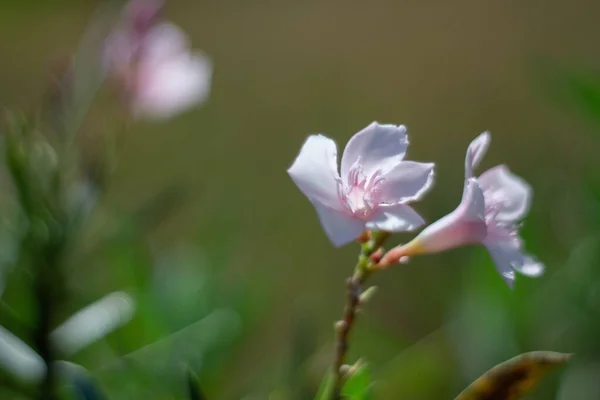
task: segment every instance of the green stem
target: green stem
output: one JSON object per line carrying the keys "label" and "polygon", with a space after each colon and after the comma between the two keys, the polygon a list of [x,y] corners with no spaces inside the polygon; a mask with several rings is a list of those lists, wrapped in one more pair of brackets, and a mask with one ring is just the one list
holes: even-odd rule
{"label": "green stem", "polygon": [[33,332],[33,338],[36,348],[46,367],[46,374],[40,386],[39,399],[44,400],[56,400],[56,373],[54,363],[54,353],[50,337],[53,326],[53,319],[59,291],[56,286],[62,283],[59,264],[64,246],[64,220],[57,211],[59,185],[58,170],[53,178],[53,190],[47,192],[42,190],[36,175],[30,171],[30,144],[29,127],[23,124],[13,124],[14,131],[10,132],[7,138],[7,162],[21,206],[28,219],[28,232],[23,240],[19,264],[29,264],[35,269],[34,292],[37,309],[37,318]]}
{"label": "green stem", "polygon": [[38,312],[38,315],[34,332],[34,338],[37,350],[44,361],[46,368],[46,373],[40,387],[40,400],[51,400],[56,399],[55,392],[55,386],[56,376],[54,365],[54,353],[50,339],[50,334],[52,327],[52,318],[54,307],[54,299],[52,286],[50,281],[42,275],[46,275],[40,270],[37,275],[35,289]]}

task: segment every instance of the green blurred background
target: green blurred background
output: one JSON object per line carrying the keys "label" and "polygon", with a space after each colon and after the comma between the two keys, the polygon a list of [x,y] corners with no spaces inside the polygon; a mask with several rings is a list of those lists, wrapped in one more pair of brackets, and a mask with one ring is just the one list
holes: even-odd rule
{"label": "green blurred background", "polygon": [[[161,190],[174,184],[184,187],[187,199],[152,229],[123,231],[68,272],[73,293],[64,317],[113,290],[131,290],[139,307],[133,321],[72,358],[90,370],[111,398],[177,398],[178,375],[166,376],[190,356],[210,399],[312,398],[331,357],[334,321],[340,316],[344,299],[344,280],[351,272],[359,248],[355,244],[337,250],[327,241],[312,207],[285,173],[308,134],[320,132],[336,139],[338,146],[373,120],[407,125],[410,137],[409,159],[437,162],[436,188],[416,207],[429,222],[453,210],[461,196],[465,147],[482,130],[491,130],[494,142],[480,170],[505,162],[535,188],[533,209],[522,230],[529,249],[548,265],[546,275],[534,281],[520,276],[513,292],[504,285],[483,248],[467,248],[417,259],[373,279],[380,290],[361,315],[352,342],[351,357],[362,356],[373,365],[378,399],[450,399],[492,365],[528,350],[551,350],[578,353],[568,367],[550,376],[529,399],[600,399],[596,376],[600,373],[600,266],[600,204],[599,139],[597,83],[600,76],[600,2],[590,0],[558,1],[411,1],[169,0],[166,14],[192,37],[192,44],[210,55],[215,67],[211,98],[204,106],[164,123],[137,123],[122,141],[117,169],[102,205],[125,218]],[[53,67],[74,51],[98,1],[1,0],[0,5],[0,107],[11,109],[37,108]],[[14,270],[9,276],[3,304],[27,319],[27,277]],[[188,332],[162,353],[151,346],[187,327],[204,333]],[[110,118],[97,111],[86,123],[85,131],[100,132]],[[138,362],[131,365],[118,361],[125,353]],[[394,244],[408,240],[411,234],[393,236]],[[137,351],[149,345],[146,356]]]}

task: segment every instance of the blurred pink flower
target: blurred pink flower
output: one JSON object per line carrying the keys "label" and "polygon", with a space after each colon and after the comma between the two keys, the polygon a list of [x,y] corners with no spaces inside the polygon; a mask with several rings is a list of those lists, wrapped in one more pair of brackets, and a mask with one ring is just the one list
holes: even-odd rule
{"label": "blurred pink flower", "polygon": [[184,32],[176,25],[166,22],[160,22],[159,13],[162,8],[162,2],[155,0],[134,0],[127,6],[123,25],[107,39],[104,54],[104,61],[108,71],[117,77],[125,92],[133,115],[138,118],[166,119],[208,99],[212,74],[212,62],[200,51],[191,51],[188,39]]}
{"label": "blurred pink flower", "polygon": [[489,132],[484,132],[471,143],[467,152],[465,162],[465,183],[462,200],[459,206],[451,213],[427,227],[412,241],[389,251],[381,260],[380,266],[386,266],[399,262],[400,258],[423,253],[433,253],[470,244],[482,244],[487,248],[495,263],[496,268],[507,284],[512,288],[515,277],[514,269],[525,275],[534,277],[543,274],[544,265],[523,251],[523,243],[518,233],[520,221],[529,211],[532,194],[532,189],[523,179],[511,173],[505,165],[500,165],[487,170],[478,178],[473,178],[473,172],[483,157],[489,145],[490,137]]}
{"label": "blurred pink flower", "polygon": [[409,145],[405,126],[385,125],[374,122],[350,138],[341,160],[341,177],[337,165],[337,148],[334,141],[322,135],[312,135],[307,139],[294,163],[288,170],[290,176],[299,188],[314,205],[326,234],[335,246],[340,246],[359,237],[365,229],[387,231],[406,231],[415,229],[423,224],[424,220],[406,203],[420,199],[432,185],[434,174],[434,164],[409,161],[402,161]]}

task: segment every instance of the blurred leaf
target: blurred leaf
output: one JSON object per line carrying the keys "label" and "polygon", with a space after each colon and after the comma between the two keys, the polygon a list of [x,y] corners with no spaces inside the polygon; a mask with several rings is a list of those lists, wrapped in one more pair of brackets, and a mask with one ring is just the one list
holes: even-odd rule
{"label": "blurred leaf", "polygon": [[[239,315],[230,309],[217,309],[201,320],[124,356],[125,360],[140,368],[153,379],[163,381],[170,380],[181,382],[180,370],[175,370],[174,366],[183,363],[188,364],[197,371],[203,366],[206,353],[210,351],[219,351],[240,333],[242,326]],[[107,369],[118,369],[120,365],[121,361],[106,365]]]}
{"label": "blurred leaf", "polygon": [[458,396],[455,400],[514,400],[519,398],[526,393],[532,390],[535,386],[549,370],[556,366],[563,364],[569,359],[571,355],[567,354],[545,351],[537,351],[520,355],[498,365],[491,369],[474,382]]}
{"label": "blurred leaf", "polygon": [[68,139],[72,140],[81,126],[105,78],[106,72],[100,59],[106,36],[117,23],[121,12],[121,1],[105,1],[95,11],[74,55],[67,72],[62,78],[61,86],[65,92],[61,101],[63,121],[60,121],[64,127]]}
{"label": "blurred leaf", "polygon": [[206,397],[201,389],[200,383],[198,378],[192,370],[188,368],[188,374],[187,379],[189,398],[191,400],[205,400]]}
{"label": "blurred leaf", "polygon": [[[365,400],[370,398],[371,390],[371,377],[370,368],[365,363],[357,368],[355,372],[348,378],[342,389],[342,397],[351,400]],[[330,400],[332,396],[332,392],[334,388],[334,377],[329,370],[322,381],[317,394],[314,400]]]}
{"label": "blurred leaf", "polygon": [[376,388],[378,398],[393,399],[434,399],[447,397],[446,393],[450,393],[452,382],[456,380],[456,369],[449,370],[447,366],[452,365],[455,361],[451,352],[448,330],[444,328],[440,328],[408,347],[403,349],[397,356],[378,369],[377,373],[380,380]]}
{"label": "blurred leaf", "polygon": [[332,394],[334,383],[334,378],[330,370],[328,370],[325,375],[322,381],[316,396],[314,400],[331,400]]}
{"label": "blurred leaf", "polygon": [[371,376],[370,369],[367,364],[361,364],[356,370],[348,379],[344,385],[342,391],[343,398],[351,400],[368,400],[371,396]]}

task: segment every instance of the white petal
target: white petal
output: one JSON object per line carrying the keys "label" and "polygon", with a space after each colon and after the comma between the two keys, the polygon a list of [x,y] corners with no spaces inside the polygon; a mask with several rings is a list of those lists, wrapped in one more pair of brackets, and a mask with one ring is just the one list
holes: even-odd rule
{"label": "white petal", "polygon": [[182,29],[175,24],[164,22],[153,27],[148,34],[143,43],[143,57],[148,59],[157,60],[169,59],[178,55],[189,52],[190,44],[187,36]]}
{"label": "white petal", "polygon": [[491,140],[491,136],[489,132],[485,131],[472,141],[469,146],[466,154],[465,161],[465,179],[470,179],[473,175],[473,170],[478,166],[480,162],[483,158],[489,146]]}
{"label": "white petal", "polygon": [[483,173],[478,179],[479,184],[484,192],[487,207],[491,206],[493,202],[499,209],[496,219],[503,221],[516,221],[521,219],[526,215],[529,210],[532,196],[532,189],[523,179],[514,174],[505,165],[501,165],[490,169]]}
{"label": "white petal", "polygon": [[434,163],[423,163],[411,161],[403,161],[382,177],[386,180],[381,185],[381,201],[387,203],[394,203],[413,201],[420,199],[431,187],[433,183],[434,173]]}
{"label": "white petal", "polygon": [[46,367],[44,362],[41,356],[25,343],[2,326],[0,326],[0,367],[16,376],[24,381],[31,382],[38,382],[45,375]]}
{"label": "white petal", "polygon": [[318,214],[322,226],[326,234],[335,247],[339,247],[356,239],[362,234],[365,229],[365,225],[364,221],[353,217],[341,211],[334,210],[316,203],[314,205]]}
{"label": "white petal", "polygon": [[542,276],[545,270],[545,265],[538,260],[538,259],[531,255],[525,254],[520,264],[514,265],[513,266],[517,271],[526,276],[533,277],[537,277]]}
{"label": "white petal", "polygon": [[341,162],[341,177],[345,182],[348,178],[348,174],[351,167],[358,161],[363,168],[363,173],[368,177],[374,174],[376,170],[381,169],[385,171],[398,164],[404,157],[408,144],[407,132],[406,127],[402,125],[398,126],[374,122],[353,136],[349,141],[344,151]]}
{"label": "white petal", "polygon": [[380,206],[373,216],[369,220],[366,225],[367,229],[391,232],[396,232],[411,231],[416,229],[425,223],[424,219],[413,209],[409,206],[404,204],[397,204],[393,205],[386,205]]}
{"label": "white petal", "polygon": [[139,70],[139,74],[133,107],[136,117],[162,119],[169,118],[195,105],[203,102],[208,98],[212,74],[212,64],[208,58],[198,52],[193,54],[185,53],[166,59],[148,59],[141,62]]}
{"label": "white petal", "polygon": [[534,257],[528,254],[526,254],[521,250],[520,240],[509,240],[495,241],[489,240],[484,243],[490,252],[496,264],[497,269],[504,271],[509,267],[524,275],[531,277],[536,277],[541,276],[544,272],[545,266]]}
{"label": "white petal", "polygon": [[338,188],[340,181],[337,169],[337,149],[334,141],[322,135],[311,135],[305,142],[292,166],[287,171],[290,176],[299,188],[309,199],[314,205],[321,204],[335,210],[344,210],[343,206],[340,202],[338,195]]}
{"label": "white petal", "polygon": [[510,289],[514,289],[515,273],[511,266],[509,261],[507,261],[502,251],[496,248],[488,247],[488,250],[494,262],[495,267],[498,272]]}
{"label": "white petal", "polygon": [[134,314],[135,308],[135,303],[132,297],[123,292],[113,292],[79,311],[72,316],[52,332],[51,337],[55,345],[63,352],[70,355],[99,340],[118,328],[130,321]]}

